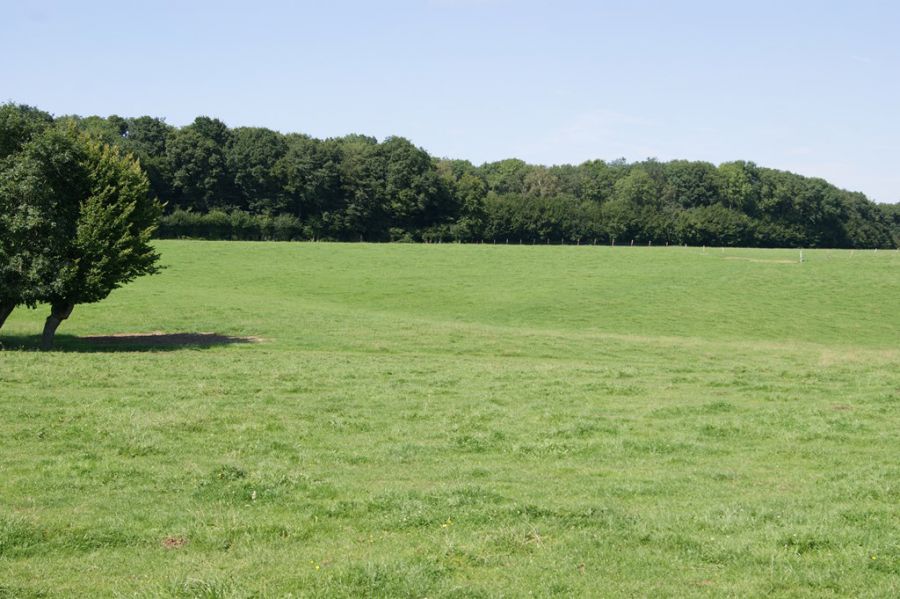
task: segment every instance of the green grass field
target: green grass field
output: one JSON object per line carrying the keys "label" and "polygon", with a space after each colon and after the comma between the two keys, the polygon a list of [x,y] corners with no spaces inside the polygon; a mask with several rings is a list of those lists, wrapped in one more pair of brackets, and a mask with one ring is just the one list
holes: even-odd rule
{"label": "green grass field", "polygon": [[[900,252],[807,251],[801,265],[794,250],[654,248],[159,242],[166,271],[123,288],[98,305],[79,306],[60,330],[57,352],[34,351],[45,310],[14,312],[0,336],[0,597],[138,596],[217,597],[321,596],[326,597],[710,596],[887,597],[900,595]],[[84,336],[148,332],[210,332],[261,340],[211,346],[155,345],[143,340],[91,342]]]}

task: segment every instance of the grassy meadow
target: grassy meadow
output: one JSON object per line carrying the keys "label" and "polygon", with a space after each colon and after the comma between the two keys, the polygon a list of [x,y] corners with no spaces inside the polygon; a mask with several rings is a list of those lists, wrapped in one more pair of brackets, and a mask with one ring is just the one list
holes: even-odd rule
{"label": "grassy meadow", "polygon": [[[889,597],[900,593],[900,251],[806,251],[801,265],[796,250],[473,245],[404,245],[159,241],[166,270],[118,290],[102,303],[79,307],[60,329],[57,352],[35,351],[45,309],[14,311],[0,336],[0,597],[359,597],[684,596]],[[222,342],[202,347],[191,338],[86,338],[153,331],[220,334]]]}

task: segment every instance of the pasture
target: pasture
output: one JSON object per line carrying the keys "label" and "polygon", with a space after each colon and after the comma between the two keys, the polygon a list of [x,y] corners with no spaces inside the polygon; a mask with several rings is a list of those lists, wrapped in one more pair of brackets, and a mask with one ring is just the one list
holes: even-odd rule
{"label": "pasture", "polygon": [[[480,245],[403,245],[158,241],[166,270],[115,291],[107,301],[78,308],[60,329],[57,352],[34,351],[46,309],[14,311],[0,336],[0,597],[122,596],[228,597],[829,596],[889,597],[900,593],[900,252],[807,250],[800,265],[796,250]],[[217,335],[142,338],[121,335],[155,332]]]}

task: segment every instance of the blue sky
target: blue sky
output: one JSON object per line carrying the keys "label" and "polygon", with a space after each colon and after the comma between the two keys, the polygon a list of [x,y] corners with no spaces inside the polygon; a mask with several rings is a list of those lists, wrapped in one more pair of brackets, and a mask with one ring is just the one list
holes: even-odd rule
{"label": "blue sky", "polygon": [[356,132],[378,136],[403,135],[435,155],[470,159],[476,163],[510,157],[546,164],[602,159],[684,158],[719,162],[741,159],[826,179],[879,201],[900,202],[900,2],[719,1],[539,2],[504,0],[420,0],[369,2],[31,2],[0,0],[0,99],[36,105],[55,114],[154,115],[181,126],[201,114],[219,117],[231,126],[253,125],[326,137]]}

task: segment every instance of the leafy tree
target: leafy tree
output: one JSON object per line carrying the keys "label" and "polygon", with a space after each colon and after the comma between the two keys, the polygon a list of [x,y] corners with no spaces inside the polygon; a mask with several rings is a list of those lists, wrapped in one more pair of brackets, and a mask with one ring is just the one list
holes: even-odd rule
{"label": "leafy tree", "polygon": [[323,141],[299,134],[286,135],[286,152],[273,167],[274,174],[282,183],[280,206],[285,206],[284,211],[299,218],[302,217],[315,222],[316,231],[320,237],[325,229],[323,221],[330,222],[343,206],[340,144],[333,140]]}
{"label": "leafy tree", "polygon": [[455,221],[450,230],[450,236],[461,241],[471,241],[482,239],[485,234],[484,229],[486,222],[485,200],[487,193],[487,184],[479,172],[470,162],[462,160],[439,160],[437,164],[437,170],[449,195],[447,199],[448,204],[446,210]]}
{"label": "leafy tree", "polygon": [[536,166],[528,169],[523,181],[524,191],[526,195],[542,197],[555,197],[561,195],[561,184],[558,176],[551,170],[542,166]]}
{"label": "leafy tree", "polygon": [[555,165],[547,169],[550,174],[554,177],[558,191],[561,194],[572,196],[580,199],[584,199],[584,191],[582,185],[583,182],[580,167],[567,164]]}
{"label": "leafy tree", "polygon": [[29,140],[52,124],[53,120],[50,114],[30,106],[8,103],[0,104],[0,160],[20,151]]}
{"label": "leafy tree", "polygon": [[[70,122],[50,129],[26,144],[3,180],[2,193],[14,216],[26,224],[16,236],[16,244],[25,288],[21,302],[31,305],[38,301],[51,304],[51,312],[45,324],[42,345],[46,349],[51,347],[58,324],[70,316],[76,304],[101,301],[113,290],[139,276],[156,272],[158,255],[149,243],[161,214],[161,204],[149,198],[149,181],[134,158],[120,154],[119,149],[89,138]],[[35,235],[34,243],[24,239],[24,231]]]}
{"label": "leafy tree", "polygon": [[715,166],[709,163],[683,160],[676,160],[664,164],[665,178],[663,193],[664,201],[686,208],[711,205],[719,201],[718,174]]}
{"label": "leafy tree", "polygon": [[613,198],[603,206],[605,219],[609,236],[613,239],[642,241],[645,237],[652,240],[656,235],[644,233],[648,229],[645,225],[652,220],[654,213],[658,211],[660,194],[657,183],[645,167],[635,167],[625,176],[616,181],[614,188]]}
{"label": "leafy tree", "polygon": [[125,137],[127,132],[128,124],[127,120],[117,115],[112,115],[108,117],[103,117],[95,115],[85,117],[81,117],[77,115],[67,115],[59,120],[76,124],[79,129],[91,137],[102,141],[108,144],[115,144]]}
{"label": "leafy tree", "polygon": [[899,247],[892,235],[892,228],[890,222],[885,216],[885,212],[871,202],[861,193],[846,193],[845,204],[847,215],[845,223],[849,247],[859,248],[882,247],[889,247],[893,244]]}
{"label": "leafy tree", "polygon": [[503,194],[510,193],[521,194],[525,193],[525,178],[530,168],[528,164],[518,159],[508,159],[482,165],[481,170],[487,182],[489,190],[497,194]]}
{"label": "leafy tree", "polygon": [[880,204],[879,207],[885,218],[885,223],[893,243],[894,247],[900,248],[900,202],[893,204]]}
{"label": "leafy tree", "polygon": [[79,135],[72,126],[65,129],[54,127],[35,137],[22,147],[22,151],[8,159],[0,187],[0,199],[3,209],[5,249],[2,270],[3,288],[7,296],[5,312],[17,303],[32,307],[49,296],[55,278],[61,269],[64,245],[74,232],[64,223],[78,219],[77,198],[86,192],[87,185],[81,165],[86,161],[86,147],[79,143]]}
{"label": "leafy tree", "polygon": [[392,226],[409,232],[419,230],[431,224],[443,222],[454,216],[447,187],[439,175],[432,159],[423,149],[416,147],[406,139],[398,137],[390,137],[379,146],[384,158],[385,177],[384,182],[384,192]]}
{"label": "leafy tree", "polygon": [[597,202],[602,203],[612,198],[616,181],[626,175],[628,171],[624,159],[609,163],[599,160],[585,162],[578,167],[579,179],[579,197]]}
{"label": "leafy tree", "polygon": [[78,216],[71,231],[74,235],[65,239],[62,266],[44,298],[52,307],[44,329],[43,346],[48,348],[60,323],[69,316],[76,304],[97,302],[107,297],[111,291],[140,276],[158,272],[157,262],[159,255],[149,243],[162,212],[162,206],[149,196],[149,182],[138,162],[131,157],[122,155],[117,148],[91,141],[84,141],[87,161],[82,164],[87,184],[86,194],[78,198]]}
{"label": "leafy tree", "polygon": [[232,139],[232,134],[225,124],[218,120],[205,117],[197,117],[193,123],[177,131],[167,139],[166,153],[172,167],[172,187],[177,195],[175,199],[176,204],[188,208],[194,208],[204,211],[216,208],[227,208],[235,205],[233,178],[228,169],[227,151]]}
{"label": "leafy tree", "polygon": [[243,127],[233,130],[227,156],[229,172],[233,175],[235,188],[240,197],[240,205],[256,212],[287,212],[288,206],[279,201],[284,184],[277,175],[275,167],[278,162],[287,153],[287,144],[283,135],[271,129]]}
{"label": "leafy tree", "polygon": [[363,239],[371,241],[383,240],[388,237],[390,225],[389,210],[385,192],[385,170],[384,157],[375,138],[359,135],[351,135],[337,140],[340,151],[340,158],[343,211],[329,219],[329,228],[341,239]]}
{"label": "leafy tree", "polygon": [[124,151],[133,155],[140,163],[147,175],[150,183],[151,195],[163,201],[167,201],[174,197],[172,166],[166,155],[166,146],[169,139],[175,132],[175,128],[167,124],[161,119],[148,116],[127,119],[127,127],[124,137],[119,142]]}
{"label": "leafy tree", "polygon": [[48,248],[45,241],[52,226],[52,215],[48,210],[50,197],[20,156],[22,150],[53,123],[51,115],[28,106],[3,103],[0,107],[0,329],[18,304],[33,306],[37,300],[36,289],[42,278]]}
{"label": "leafy tree", "polygon": [[[23,304],[32,306],[36,303],[35,290],[42,278],[41,266],[45,263],[41,231],[50,216],[42,209],[47,200],[37,180],[24,170],[20,160],[7,162],[0,171],[0,329],[16,306]],[[24,210],[22,200],[27,197],[30,207]]]}
{"label": "leafy tree", "polygon": [[726,207],[752,214],[756,209],[760,193],[759,169],[751,162],[736,161],[722,164],[718,168],[720,184],[719,199]]}

